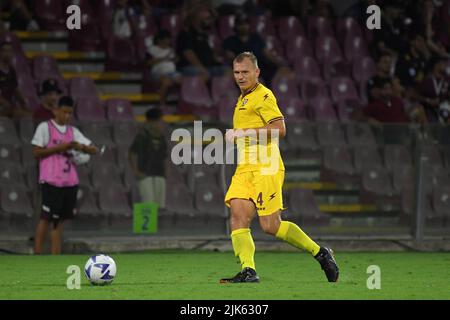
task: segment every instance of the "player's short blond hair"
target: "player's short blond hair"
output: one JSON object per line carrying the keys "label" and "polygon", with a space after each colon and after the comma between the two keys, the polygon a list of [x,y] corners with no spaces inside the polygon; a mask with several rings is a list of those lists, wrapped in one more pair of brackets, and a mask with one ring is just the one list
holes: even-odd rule
{"label": "player's short blond hair", "polygon": [[256,56],[252,53],[254,52],[246,51],[248,52],[243,52],[238,55],[234,58],[233,63],[238,63],[242,62],[245,58],[248,58],[257,69],[258,67],[258,62]]}

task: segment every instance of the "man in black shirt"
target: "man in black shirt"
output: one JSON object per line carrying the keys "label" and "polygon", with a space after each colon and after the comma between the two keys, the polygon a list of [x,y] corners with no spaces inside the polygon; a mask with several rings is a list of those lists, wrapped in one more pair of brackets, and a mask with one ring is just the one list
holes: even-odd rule
{"label": "man in black shirt", "polygon": [[131,167],[138,181],[140,194],[142,202],[154,202],[158,204],[161,209],[165,208],[165,191],[166,187],[165,170],[167,151],[167,146],[163,132],[162,110],[155,108],[147,111],[146,116],[147,123],[144,127],[138,134],[130,147],[129,158]]}

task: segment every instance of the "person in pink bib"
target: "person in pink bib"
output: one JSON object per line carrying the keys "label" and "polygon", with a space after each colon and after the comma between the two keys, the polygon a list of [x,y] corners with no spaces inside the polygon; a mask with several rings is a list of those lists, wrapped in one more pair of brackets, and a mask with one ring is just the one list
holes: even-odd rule
{"label": "person in pink bib", "polygon": [[69,125],[73,112],[74,103],[72,98],[66,96],[59,99],[58,106],[53,109],[54,118],[39,124],[31,142],[33,146],[33,154],[39,161],[39,181],[42,192],[42,198],[41,217],[36,229],[34,250],[34,254],[41,254],[49,224],[54,223],[51,232],[51,254],[61,254],[63,221],[67,219],[72,219],[76,210],[77,193],[79,182],[75,163],[73,159],[73,151],[89,154],[97,154],[97,148],[76,128]]}

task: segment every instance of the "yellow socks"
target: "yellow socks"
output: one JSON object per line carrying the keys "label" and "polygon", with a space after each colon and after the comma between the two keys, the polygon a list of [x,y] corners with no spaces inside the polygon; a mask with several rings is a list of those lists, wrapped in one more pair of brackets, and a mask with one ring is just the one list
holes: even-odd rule
{"label": "yellow socks", "polygon": [[234,230],[231,234],[232,244],[234,251],[235,255],[239,258],[241,263],[242,269],[249,267],[255,270],[255,264],[254,260],[255,246],[249,229],[245,228]]}
{"label": "yellow socks", "polygon": [[285,241],[297,248],[305,250],[309,252],[314,256],[319,252],[320,246],[318,245],[305,234],[296,224],[286,221],[281,221],[279,229],[276,234],[276,237]]}

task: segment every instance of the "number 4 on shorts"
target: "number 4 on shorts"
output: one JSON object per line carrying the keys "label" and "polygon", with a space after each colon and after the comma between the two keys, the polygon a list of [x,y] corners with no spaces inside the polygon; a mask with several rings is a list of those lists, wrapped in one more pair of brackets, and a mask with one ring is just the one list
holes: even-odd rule
{"label": "number 4 on shorts", "polygon": [[257,199],[257,203],[260,205],[258,206],[262,206],[263,204],[262,192],[261,191],[258,195]]}

